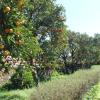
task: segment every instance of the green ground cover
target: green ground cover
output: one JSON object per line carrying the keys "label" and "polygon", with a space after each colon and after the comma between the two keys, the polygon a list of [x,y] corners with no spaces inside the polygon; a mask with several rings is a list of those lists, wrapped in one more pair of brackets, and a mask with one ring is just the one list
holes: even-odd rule
{"label": "green ground cover", "polygon": [[[83,94],[95,84],[98,82],[100,70],[99,66],[93,66],[93,68],[86,70],[81,70],[77,71],[74,73],[70,75],[68,75],[62,76],[64,75],[59,76],[59,75],[52,78],[52,80],[44,83],[40,83],[39,86],[40,87],[35,88],[37,87],[30,88],[32,89],[16,90],[8,91],[0,90],[0,100],[81,100],[83,96]],[[94,92],[97,91],[94,87],[92,90],[89,90],[93,92],[93,95],[97,94]],[[88,100],[93,100],[91,99],[85,99]],[[99,98],[100,94],[98,94],[98,96]],[[97,85],[96,87],[98,87]]]}
{"label": "green ground cover", "polygon": [[94,86],[88,91],[83,99],[84,100],[100,100],[100,82]]}

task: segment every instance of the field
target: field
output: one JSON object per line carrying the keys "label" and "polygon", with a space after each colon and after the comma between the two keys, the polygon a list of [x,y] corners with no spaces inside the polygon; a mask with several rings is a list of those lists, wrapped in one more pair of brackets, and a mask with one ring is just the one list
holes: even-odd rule
{"label": "field", "polygon": [[[88,90],[92,87],[90,86],[92,86],[98,82],[99,78],[100,68],[99,68],[100,66],[94,66],[90,69],[86,70],[79,70],[74,73],[75,74],[67,75],[63,76],[65,75],[63,75],[55,77],[50,81],[44,83],[40,83],[39,85],[40,86],[36,88],[34,87],[30,89],[18,90],[7,91],[3,90],[0,91],[0,100],[81,100],[83,98],[83,94]],[[89,100],[91,100],[90,98]]]}

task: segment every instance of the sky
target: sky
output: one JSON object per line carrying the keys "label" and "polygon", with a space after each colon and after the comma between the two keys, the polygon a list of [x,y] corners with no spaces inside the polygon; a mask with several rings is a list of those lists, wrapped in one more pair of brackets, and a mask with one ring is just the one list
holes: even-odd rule
{"label": "sky", "polygon": [[64,7],[66,11],[66,24],[68,25],[68,29],[72,30],[73,31],[78,32],[85,33],[85,32],[91,36],[93,36],[95,32],[96,33],[100,33],[100,0],[57,0],[58,5],[59,4],[62,4]]}

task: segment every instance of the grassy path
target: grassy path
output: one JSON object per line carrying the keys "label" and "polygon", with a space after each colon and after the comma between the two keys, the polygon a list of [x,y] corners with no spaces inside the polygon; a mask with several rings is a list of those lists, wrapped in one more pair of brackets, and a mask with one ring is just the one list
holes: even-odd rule
{"label": "grassy path", "polygon": [[96,100],[100,100],[100,82],[97,87],[97,89]]}
{"label": "grassy path", "polygon": [[100,81],[98,84],[92,87],[90,91],[86,94],[84,99],[82,100],[100,100]]}
{"label": "grassy path", "polygon": [[[100,100],[100,73],[99,75],[99,82],[90,89],[85,95],[85,98],[84,96],[82,100]],[[99,65],[98,67],[100,67]]]}

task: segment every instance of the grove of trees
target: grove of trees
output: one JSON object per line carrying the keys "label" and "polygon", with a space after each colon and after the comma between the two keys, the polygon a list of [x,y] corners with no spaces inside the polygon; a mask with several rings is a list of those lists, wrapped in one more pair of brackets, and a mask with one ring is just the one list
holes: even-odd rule
{"label": "grove of trees", "polygon": [[[67,30],[67,26],[65,24],[66,19],[65,12],[63,6],[56,4],[56,0],[0,0],[0,70],[5,69],[8,73],[11,67],[12,68],[14,64],[12,59],[17,59],[17,62],[20,61],[20,64],[17,66],[15,76],[13,76],[11,80],[15,85],[15,86],[19,84],[21,87],[19,88],[25,87],[29,87],[33,85],[27,85],[29,84],[33,84],[33,78],[31,81],[32,75],[34,79],[37,82],[37,78],[41,80],[49,79],[53,69],[54,70],[55,70],[62,73],[71,73],[78,69],[83,68],[90,68],[92,64],[99,64],[100,62],[100,34],[95,34],[95,36],[93,37],[88,36],[86,33],[82,34],[78,32],[73,32],[69,30]],[[20,80],[20,83],[16,83],[16,80]],[[10,60],[5,59],[10,56]]]}

